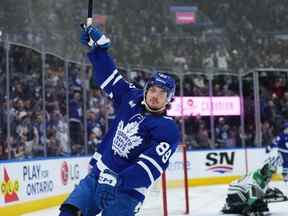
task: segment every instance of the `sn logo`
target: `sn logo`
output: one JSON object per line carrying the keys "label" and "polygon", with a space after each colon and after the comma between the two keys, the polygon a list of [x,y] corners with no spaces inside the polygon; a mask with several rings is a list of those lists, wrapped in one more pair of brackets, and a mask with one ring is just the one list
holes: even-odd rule
{"label": "sn logo", "polygon": [[235,152],[212,152],[207,154],[206,159],[209,161],[205,163],[208,166],[212,166],[218,164],[223,165],[221,164],[233,165],[234,163],[235,156]]}

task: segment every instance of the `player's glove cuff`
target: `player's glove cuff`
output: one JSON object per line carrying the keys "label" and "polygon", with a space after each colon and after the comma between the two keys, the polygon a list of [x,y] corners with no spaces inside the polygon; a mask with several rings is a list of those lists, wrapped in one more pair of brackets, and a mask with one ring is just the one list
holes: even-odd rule
{"label": "player's glove cuff", "polygon": [[100,31],[96,28],[92,26],[88,26],[86,29],[87,32],[93,41],[95,46],[98,47],[105,49],[109,48],[111,46],[111,42],[109,38],[108,38]]}

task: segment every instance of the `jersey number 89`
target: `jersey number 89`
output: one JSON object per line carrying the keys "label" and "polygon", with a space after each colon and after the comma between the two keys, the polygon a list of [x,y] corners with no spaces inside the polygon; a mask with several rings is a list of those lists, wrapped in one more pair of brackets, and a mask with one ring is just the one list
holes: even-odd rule
{"label": "jersey number 89", "polygon": [[163,142],[159,143],[156,147],[156,151],[159,156],[162,156],[162,162],[165,163],[167,162],[172,152],[171,148],[170,150],[170,146],[169,144],[165,142]]}

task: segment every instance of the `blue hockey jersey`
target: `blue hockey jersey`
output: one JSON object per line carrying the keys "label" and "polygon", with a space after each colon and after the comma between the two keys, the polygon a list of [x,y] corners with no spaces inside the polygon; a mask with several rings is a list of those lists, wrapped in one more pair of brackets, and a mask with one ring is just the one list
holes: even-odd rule
{"label": "blue hockey jersey", "polygon": [[279,152],[282,158],[283,162],[282,164],[283,170],[284,173],[288,173],[288,134],[286,134],[282,132],[274,139],[272,144],[272,148],[274,147],[278,148],[278,152]]}
{"label": "blue hockey jersey", "polygon": [[116,112],[116,116],[111,127],[100,145],[99,150],[102,156],[96,165],[100,170],[107,167],[117,173],[123,181],[123,190],[132,191],[136,191],[135,197],[143,201],[146,189],[153,184],[155,180],[159,178],[161,174],[168,166],[170,156],[174,153],[180,140],[180,136],[179,131],[173,119],[164,115],[158,115],[147,112],[141,102],[143,101],[143,90],[135,88],[132,84],[126,81],[118,71],[115,64],[105,49],[94,48],[87,54],[93,66],[93,78],[96,84],[102,88],[113,101]]}

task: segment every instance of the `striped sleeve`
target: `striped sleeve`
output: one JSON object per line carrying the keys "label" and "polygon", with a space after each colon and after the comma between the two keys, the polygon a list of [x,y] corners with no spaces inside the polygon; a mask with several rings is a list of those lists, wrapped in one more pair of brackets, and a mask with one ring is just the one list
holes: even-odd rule
{"label": "striped sleeve", "polygon": [[122,97],[124,97],[129,91],[133,90],[134,86],[125,80],[116,67],[116,66],[110,55],[107,52],[107,50],[95,47],[88,53],[88,57],[93,66],[93,79],[96,84],[113,100],[118,106],[121,102]]}
{"label": "striped sleeve", "polygon": [[[129,188],[139,188],[144,187],[148,188],[149,187],[159,178],[161,174],[165,171],[169,164],[169,160],[163,162],[161,158],[157,156],[159,158],[156,159],[152,149],[149,149],[149,150],[140,155],[139,159],[137,162],[120,173],[121,178],[123,179],[124,187]],[[170,156],[174,153],[176,149],[176,145],[175,144],[172,148],[167,151],[171,151]]]}
{"label": "striped sleeve", "polygon": [[179,142],[179,133],[177,127],[167,123],[167,127],[160,127],[153,132],[159,135],[160,130],[167,132],[168,133],[161,133],[158,139],[151,140],[150,147],[145,151],[140,154],[136,163],[132,165],[120,173],[124,183],[124,187],[131,188],[136,188],[145,187],[147,188],[155,182],[167,168],[169,164],[169,160],[175,151]]}

